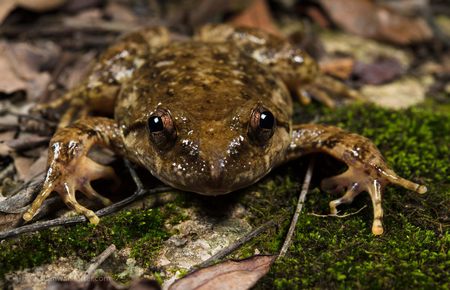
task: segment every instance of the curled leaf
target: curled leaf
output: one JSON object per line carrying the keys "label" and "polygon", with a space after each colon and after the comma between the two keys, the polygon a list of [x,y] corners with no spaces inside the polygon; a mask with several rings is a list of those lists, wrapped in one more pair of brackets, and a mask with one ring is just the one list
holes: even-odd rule
{"label": "curled leaf", "polygon": [[265,256],[261,255],[238,261],[228,261],[198,270],[187,276],[177,281],[169,287],[169,290],[173,290],[206,289],[210,290],[219,289],[248,289],[251,287],[262,277],[269,271],[272,264],[276,258],[276,256]]}

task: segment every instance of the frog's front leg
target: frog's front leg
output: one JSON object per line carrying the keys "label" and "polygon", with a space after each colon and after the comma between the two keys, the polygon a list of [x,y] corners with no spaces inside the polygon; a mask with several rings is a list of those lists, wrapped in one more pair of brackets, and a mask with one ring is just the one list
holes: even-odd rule
{"label": "frog's front leg", "polygon": [[271,71],[282,79],[292,92],[295,92],[302,103],[308,104],[313,98],[329,107],[335,107],[335,97],[339,97],[353,99],[363,99],[359,93],[333,78],[322,73],[316,61],[310,57],[307,53],[300,49],[295,47],[285,39],[276,36],[254,28],[244,27],[235,27],[228,25],[206,25],[196,34],[195,38],[204,41],[233,42],[247,54],[259,62],[269,67]]}
{"label": "frog's front leg", "polygon": [[321,183],[322,189],[329,191],[346,192],[341,198],[331,201],[330,206],[331,214],[337,214],[337,206],[341,204],[351,203],[356,196],[363,191],[367,191],[370,195],[373,205],[374,217],[372,229],[373,234],[378,235],[383,233],[382,219],[383,215],[382,204],[382,193],[385,186],[390,183],[399,185],[407,189],[421,193],[425,193],[427,189],[425,186],[417,184],[400,177],[391,169],[387,165],[380,152],[370,140],[357,134],[349,133],[336,127],[310,124],[308,125],[298,125],[293,127],[292,137],[287,156],[288,160],[293,159],[305,154],[315,152],[321,152],[326,153],[344,162],[349,167],[346,171],[339,175],[325,179]]}
{"label": "frog's front leg", "polygon": [[110,167],[99,164],[86,156],[93,145],[99,145],[113,149],[116,153],[123,154],[123,142],[118,127],[112,119],[97,117],[81,119],[68,127],[59,129],[51,140],[49,149],[48,170],[41,191],[23,217],[27,221],[31,220],[45,199],[54,191],[58,193],[66,204],[77,212],[87,217],[91,223],[97,224],[99,220],[93,211],[86,208],[78,203],[75,197],[75,192],[79,191],[86,195],[89,199],[96,199],[107,205],[111,203],[108,199],[97,193],[92,187],[90,181],[102,178],[116,178],[114,170]]}

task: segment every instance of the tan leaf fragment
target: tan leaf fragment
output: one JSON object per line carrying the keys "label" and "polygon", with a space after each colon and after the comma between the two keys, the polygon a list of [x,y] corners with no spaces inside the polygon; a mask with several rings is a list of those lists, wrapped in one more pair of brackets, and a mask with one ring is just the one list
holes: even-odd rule
{"label": "tan leaf fragment", "polygon": [[12,43],[0,42],[0,70],[2,73],[2,78],[0,78],[0,92],[10,94],[19,91],[26,91],[29,98],[34,99],[42,95],[46,90],[51,80],[50,74],[42,69],[47,68],[55,64],[60,54],[60,48],[52,42],[40,42],[33,45],[26,43]]}
{"label": "tan leaf fragment", "polygon": [[15,8],[20,7],[36,12],[43,12],[54,9],[58,7],[63,5],[67,0],[0,0],[0,25],[6,18]]}
{"label": "tan leaf fragment", "polygon": [[238,261],[227,261],[205,268],[199,270],[177,281],[169,287],[169,290],[188,290],[193,289],[200,290],[229,289],[238,290],[251,288],[255,283],[269,271],[272,264],[275,260],[277,256],[265,256],[261,255]]}
{"label": "tan leaf fragment", "polygon": [[0,79],[0,92],[7,93],[5,94],[10,94],[17,91],[26,90],[27,85],[26,81],[22,80],[15,72],[12,67],[5,52],[6,48],[1,42],[0,45],[0,71],[2,72],[2,76]]}
{"label": "tan leaf fragment", "polygon": [[32,11],[39,12],[43,12],[55,9],[63,5],[67,0],[16,0],[17,4],[21,7]]}
{"label": "tan leaf fragment", "polygon": [[412,43],[422,42],[429,40],[433,37],[433,32],[423,17],[403,15],[397,11],[386,6],[379,5],[375,1],[367,0],[320,0],[320,2],[335,23],[343,29],[354,34],[362,36],[391,42],[404,45]]}
{"label": "tan leaf fragment", "polygon": [[265,0],[254,0],[251,5],[240,14],[231,21],[232,25],[241,26],[253,27],[258,28],[267,32],[278,36],[282,36],[281,32],[276,25],[274,20],[271,14],[268,6]]}

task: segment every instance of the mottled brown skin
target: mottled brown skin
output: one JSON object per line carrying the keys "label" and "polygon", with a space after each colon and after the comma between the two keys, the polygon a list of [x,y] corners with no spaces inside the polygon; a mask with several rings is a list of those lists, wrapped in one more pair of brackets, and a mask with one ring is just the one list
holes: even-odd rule
{"label": "mottled brown skin", "polygon": [[[179,189],[209,195],[225,194],[255,183],[274,167],[308,153],[319,152],[330,154],[348,165],[348,170],[340,175],[323,180],[322,188],[346,193],[341,198],[330,202],[331,214],[337,214],[336,206],[343,203],[350,203],[357,194],[366,190],[372,198],[374,210],[373,234],[383,233],[382,222],[381,193],[386,184],[393,183],[418,192],[425,192],[427,188],[399,177],[387,166],[380,153],[368,139],[331,126],[291,124],[292,108],[291,91],[301,95],[319,95],[318,99],[330,105],[334,104],[327,92],[332,92],[345,97],[357,98],[358,94],[319,72],[317,65],[311,58],[285,41],[257,30],[220,25],[204,27],[191,41],[171,41],[168,32],[163,28],[150,28],[128,35],[104,53],[84,83],[58,100],[43,107],[57,107],[66,102],[70,102],[69,109],[61,120],[61,127],[50,142],[48,172],[41,192],[23,218],[30,221],[46,197],[54,190],[59,193],[67,205],[84,215],[93,223],[98,223],[98,217],[90,210],[79,204],[75,198],[75,191],[80,191],[90,198],[97,198],[106,205],[111,202],[91,188],[90,181],[105,177],[115,177],[112,168],[98,164],[87,157],[90,148],[96,144],[104,146],[146,168],[163,182]],[[87,116],[90,111],[114,112],[114,119]],[[79,120],[67,127],[76,116]]]}

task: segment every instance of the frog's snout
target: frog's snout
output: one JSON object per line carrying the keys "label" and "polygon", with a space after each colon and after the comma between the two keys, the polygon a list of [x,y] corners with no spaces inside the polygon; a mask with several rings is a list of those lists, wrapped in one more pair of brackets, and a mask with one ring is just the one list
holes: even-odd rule
{"label": "frog's snout", "polygon": [[216,184],[221,184],[224,179],[225,173],[225,163],[223,159],[218,160],[213,162],[210,162],[210,173],[211,181]]}

